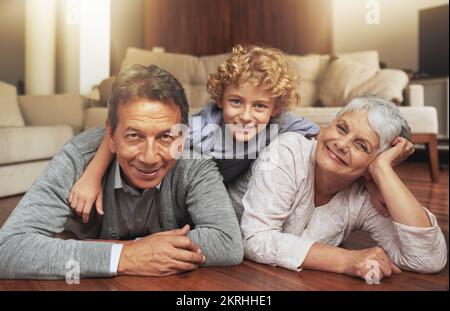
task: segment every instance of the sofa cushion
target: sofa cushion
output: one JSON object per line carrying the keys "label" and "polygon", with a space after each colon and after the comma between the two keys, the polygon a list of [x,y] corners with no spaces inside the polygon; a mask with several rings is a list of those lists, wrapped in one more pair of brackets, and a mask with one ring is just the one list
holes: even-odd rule
{"label": "sofa cushion", "polygon": [[349,95],[349,98],[370,94],[380,96],[389,99],[397,104],[401,104],[403,101],[403,95],[402,95],[404,88],[408,85],[409,79],[406,73],[400,70],[392,69],[382,69],[377,72],[374,77],[373,77],[358,87],[352,90]]}
{"label": "sofa cushion", "polygon": [[369,67],[347,58],[337,58],[331,62],[329,66],[319,90],[319,98],[323,106],[330,107],[343,106],[349,98],[352,91],[360,86],[371,78],[376,74],[377,70],[376,68]]}
{"label": "sofa cushion", "polygon": [[207,81],[209,74],[216,72],[219,65],[223,63],[230,54],[226,53],[224,54],[211,55],[203,56],[199,57],[199,62],[200,66],[196,73],[192,82],[199,85],[204,85],[206,92]]}
{"label": "sofa cushion", "polygon": [[0,126],[23,126],[24,122],[18,103],[16,88],[14,86],[0,81]]}
{"label": "sofa cushion", "polygon": [[44,160],[35,162],[37,161],[1,166],[0,164],[0,176],[3,178],[0,178],[0,198],[6,196],[16,195],[17,194],[26,192],[32,186],[36,179],[45,169],[49,162],[49,160]]}
{"label": "sofa cushion", "polygon": [[206,85],[192,85],[190,89],[190,99],[189,106],[192,108],[204,107],[211,99],[209,94],[206,89]]}
{"label": "sofa cushion", "polygon": [[345,58],[359,63],[368,67],[376,69],[380,69],[379,64],[379,60],[378,51],[373,50],[371,51],[363,51],[348,53],[339,54],[338,57],[341,58]]}
{"label": "sofa cushion", "polygon": [[43,127],[28,126],[24,127],[18,127],[0,128],[0,165],[45,159],[53,157],[58,150],[73,136],[73,129],[69,126],[61,126]]}
{"label": "sofa cushion", "polygon": [[56,94],[54,95],[41,95],[37,96],[31,95],[19,96],[19,104],[23,113],[24,119],[27,125],[36,126],[51,126],[70,125],[76,134],[83,129],[84,116],[86,108],[88,104],[87,98],[78,94]]}
{"label": "sofa cushion", "polygon": [[317,101],[318,97],[318,87],[316,82],[307,80],[301,80],[297,88],[298,93],[299,92],[301,100],[300,101],[300,107],[311,107],[315,105]]}
{"label": "sofa cushion", "polygon": [[327,107],[329,108],[321,107],[305,107],[301,106],[294,111],[298,116],[306,118],[310,121],[319,125],[320,126],[326,126],[331,122],[342,107]]}
{"label": "sofa cushion", "polygon": [[316,82],[320,80],[325,72],[329,62],[329,56],[327,55],[312,54],[303,56],[290,55],[286,56],[289,67],[290,70],[297,75],[298,75],[301,81],[307,80]]}
{"label": "sofa cushion", "polygon": [[[438,128],[437,111],[435,107],[428,106],[418,107],[402,107],[399,108],[411,129],[412,133],[429,134],[437,134]],[[300,107],[295,110],[296,114],[309,120],[321,126],[326,126],[333,120],[342,107]]]}
{"label": "sofa cushion", "polygon": [[[153,64],[170,72],[183,86],[190,106],[195,106],[204,105],[204,99],[208,97],[206,91],[207,71],[211,67],[216,66],[212,64],[221,63],[227,54],[202,57],[201,61],[198,57],[189,55],[161,52],[156,52],[133,48],[127,48],[126,57],[122,63],[122,67],[134,64],[148,65]],[[111,85],[107,88],[111,89]],[[202,91],[198,91],[200,88]]]}
{"label": "sofa cushion", "polygon": [[189,55],[163,52],[156,52],[133,48],[128,48],[126,52],[126,57],[123,61],[121,66],[123,67],[135,64],[139,64],[147,66],[153,64],[157,65],[159,67],[164,69],[169,72],[182,83],[192,83],[194,77],[199,67],[199,61],[197,57]]}

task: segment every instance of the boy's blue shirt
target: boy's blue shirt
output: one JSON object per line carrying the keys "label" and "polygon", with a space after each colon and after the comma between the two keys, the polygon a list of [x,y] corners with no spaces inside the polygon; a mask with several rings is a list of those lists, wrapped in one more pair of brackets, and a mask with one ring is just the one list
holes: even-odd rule
{"label": "boy's blue shirt", "polygon": [[214,102],[210,102],[199,112],[189,117],[189,143],[186,144],[185,148],[194,150],[204,155],[213,157],[218,165],[225,183],[231,181],[246,171],[257,156],[277,135],[287,132],[296,132],[308,137],[316,135],[319,131],[319,126],[304,118],[299,117],[292,113],[281,113],[275,117],[271,117],[267,128],[246,144],[241,145],[241,148],[233,146],[232,139],[225,127],[222,109]]}

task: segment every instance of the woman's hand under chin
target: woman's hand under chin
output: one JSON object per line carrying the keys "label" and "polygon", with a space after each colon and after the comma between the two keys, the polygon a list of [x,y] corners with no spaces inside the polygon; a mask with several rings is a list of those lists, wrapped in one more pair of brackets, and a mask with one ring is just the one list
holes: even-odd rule
{"label": "woman's hand under chin", "polygon": [[369,172],[372,176],[380,169],[387,168],[391,168],[401,163],[409,157],[415,151],[414,146],[411,142],[406,139],[402,137],[397,137],[391,143],[392,147],[378,155],[371,163],[368,168]]}

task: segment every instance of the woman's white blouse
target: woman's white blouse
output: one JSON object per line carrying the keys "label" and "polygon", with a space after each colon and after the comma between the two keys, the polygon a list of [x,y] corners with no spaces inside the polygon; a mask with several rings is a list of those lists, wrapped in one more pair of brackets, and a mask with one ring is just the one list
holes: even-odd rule
{"label": "woman's white blouse", "polygon": [[373,208],[368,194],[361,182],[356,182],[337,193],[328,204],[318,207],[314,206],[314,196],[315,140],[309,140],[296,133],[286,133],[281,135],[262,152],[252,167],[252,176],[249,182],[247,191],[242,200],[244,210],[241,222],[246,257],[258,262],[274,265],[298,271],[312,245],[317,242],[338,246],[347,238],[352,231],[359,230],[367,231],[374,240],[382,247],[393,262],[403,269],[427,273],[440,271],[445,265],[447,258],[446,242],[434,215],[425,208],[433,227],[425,228],[413,227],[400,224],[382,216]]}

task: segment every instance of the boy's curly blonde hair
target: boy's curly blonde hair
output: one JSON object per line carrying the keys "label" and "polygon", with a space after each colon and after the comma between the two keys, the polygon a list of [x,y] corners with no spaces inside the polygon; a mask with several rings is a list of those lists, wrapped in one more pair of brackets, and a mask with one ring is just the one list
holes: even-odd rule
{"label": "boy's curly blonde hair", "polygon": [[281,111],[287,111],[295,109],[300,101],[300,97],[296,89],[297,76],[289,72],[288,65],[284,55],[281,51],[273,48],[269,48],[250,45],[241,45],[239,44],[233,47],[231,54],[218,68],[217,72],[210,74],[208,78],[207,89],[212,99],[217,102],[222,101],[224,92],[229,85],[237,86],[248,82],[256,86],[261,86],[266,90],[274,94],[277,98],[276,105],[279,105]]}

